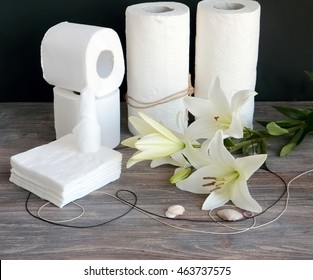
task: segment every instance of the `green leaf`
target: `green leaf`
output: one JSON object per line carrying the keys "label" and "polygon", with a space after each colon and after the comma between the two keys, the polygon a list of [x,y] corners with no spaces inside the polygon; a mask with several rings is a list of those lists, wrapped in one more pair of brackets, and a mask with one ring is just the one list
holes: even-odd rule
{"label": "green leaf", "polygon": [[312,120],[313,118],[313,110],[312,109],[308,109],[311,111],[307,114],[307,119],[310,120]]}
{"label": "green leaf", "polygon": [[252,144],[248,145],[247,145],[242,148],[242,153],[245,157],[246,156],[250,155],[255,154],[255,147],[254,149],[255,143]]}
{"label": "green leaf", "polygon": [[229,147],[230,148],[235,146],[235,145],[231,138],[227,137],[229,138],[225,138],[224,141],[224,143],[225,147]]}
{"label": "green leaf", "polygon": [[273,106],[276,110],[289,118],[297,120],[303,120],[307,119],[307,115],[312,112],[311,111],[310,109],[301,109],[289,107],[281,106]]}
{"label": "green leaf", "polygon": [[278,136],[290,133],[285,129],[281,127],[274,122],[272,122],[268,124],[267,125],[266,127],[270,135],[277,136]]}
{"label": "green leaf", "polygon": [[285,156],[292,152],[296,147],[298,145],[294,142],[290,143],[289,143],[282,148],[280,154],[280,156]]}
{"label": "green leaf", "polygon": [[264,131],[259,131],[252,129],[248,128],[244,128],[244,138],[248,139],[252,139],[262,137],[264,136]]}
{"label": "green leaf", "polygon": [[286,145],[281,149],[280,156],[285,156],[292,152],[297,146],[299,146],[307,134],[309,132],[305,130],[301,127],[295,133],[287,145]]}
{"label": "green leaf", "polygon": [[283,128],[291,128],[296,126],[303,125],[304,122],[300,120],[295,120],[287,119],[289,120],[284,120],[276,121],[276,124]]}
{"label": "green leaf", "polygon": [[267,146],[265,141],[263,140],[262,140],[258,142],[257,151],[258,154],[267,154]]}
{"label": "green leaf", "polygon": [[[288,119],[284,120],[279,120],[274,122],[282,128],[289,128],[294,127],[300,125],[301,125],[305,122],[303,120],[299,120]],[[257,120],[256,122],[264,127],[265,127],[270,123],[274,121],[271,121]],[[310,116],[311,115],[308,115],[308,119]]]}
{"label": "green leaf", "polygon": [[303,127],[302,127],[300,128],[299,128],[295,134],[293,136],[290,142],[294,142],[298,144],[300,144],[304,138],[306,134],[306,132],[305,132]]}

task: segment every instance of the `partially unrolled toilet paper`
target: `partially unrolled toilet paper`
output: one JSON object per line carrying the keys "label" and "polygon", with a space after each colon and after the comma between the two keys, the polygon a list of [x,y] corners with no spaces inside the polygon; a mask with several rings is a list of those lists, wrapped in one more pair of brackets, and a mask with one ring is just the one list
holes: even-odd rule
{"label": "partially unrolled toilet paper", "polygon": [[[258,2],[249,0],[206,0],[199,2],[197,10],[196,48],[195,67],[195,97],[207,98],[209,88],[213,80],[218,76],[221,82],[221,86],[229,100],[238,91],[247,89],[254,90],[256,82],[256,71],[258,56],[260,9]],[[245,116],[247,123],[252,123],[254,107],[254,99],[244,107],[243,114]]]}
{"label": "partially unrolled toilet paper", "polygon": [[76,141],[81,152],[86,153],[96,152],[100,149],[101,145],[101,129],[97,119],[96,104],[95,96],[92,91],[87,87],[82,90],[80,97],[79,121],[73,129],[73,134]]}
{"label": "partially unrolled toilet paper", "polygon": [[125,71],[123,52],[120,40],[118,35],[113,29],[88,25],[65,22],[61,22],[48,30],[44,36],[41,46],[41,62],[44,78],[49,84],[75,91],[80,92],[87,86],[94,90],[98,97],[111,93],[119,87],[123,79]]}
{"label": "partially unrolled toilet paper", "polygon": [[[181,98],[182,95],[187,94],[188,86],[189,64],[189,8],[184,4],[173,2],[153,2],[149,3],[143,3],[130,6],[126,9],[126,43],[128,99],[128,115],[130,116],[139,111],[150,113],[150,116],[161,122],[169,128],[178,131],[182,130],[174,120],[184,111],[184,106],[182,102],[173,102],[173,100]],[[184,126],[187,126],[186,116],[183,116]],[[162,102],[170,96],[173,98],[167,102]],[[131,132],[134,134],[132,127],[129,127]],[[167,112],[171,112],[170,116]]]}
{"label": "partially unrolled toilet paper", "polygon": [[[101,145],[106,147],[113,148],[119,145],[120,141],[120,94],[119,89],[117,89],[111,93],[99,98],[96,98],[95,102],[97,115],[97,120],[101,129]],[[80,95],[68,90],[58,87],[53,87],[54,97],[54,115],[56,138],[58,139],[72,132],[72,130],[78,123],[80,119],[79,117],[80,107]]]}

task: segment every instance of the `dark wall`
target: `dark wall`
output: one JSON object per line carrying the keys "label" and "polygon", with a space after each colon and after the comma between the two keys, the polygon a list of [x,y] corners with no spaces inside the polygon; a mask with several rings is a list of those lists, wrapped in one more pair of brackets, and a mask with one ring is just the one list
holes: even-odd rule
{"label": "dark wall", "polygon": [[259,0],[262,8],[261,23],[261,29],[259,49],[258,77],[256,90],[259,92],[259,99],[266,100],[313,100],[313,84],[304,73],[304,70],[313,71],[313,0],[300,0],[296,1],[288,0]]}
{"label": "dark wall", "polygon": [[[0,102],[11,101],[52,101],[52,86],[48,85],[42,77],[40,62],[40,44],[44,34],[50,27],[62,21],[66,21],[114,28],[119,34],[125,51],[125,10],[127,6],[138,3],[149,1],[113,0],[115,1],[94,0],[1,0],[0,9]],[[257,100],[313,100],[313,86],[305,75],[304,70],[313,71],[313,0],[300,0],[296,2],[291,0],[259,0],[262,10],[257,89],[258,93]],[[194,74],[194,53],[195,21],[196,6],[199,1],[193,0],[180,1],[188,5],[191,13],[191,27],[190,72]],[[125,94],[127,87],[125,78],[120,90]]]}

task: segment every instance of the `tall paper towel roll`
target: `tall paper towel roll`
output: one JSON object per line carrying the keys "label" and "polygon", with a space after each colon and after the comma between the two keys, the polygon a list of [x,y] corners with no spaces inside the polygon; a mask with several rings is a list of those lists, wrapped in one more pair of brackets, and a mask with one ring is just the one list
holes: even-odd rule
{"label": "tall paper towel roll", "polygon": [[88,25],[78,24],[66,22],[62,22],[50,28],[44,36],[41,46],[41,62],[44,79],[50,84],[67,89],[80,92],[88,85],[95,92],[96,96],[103,96],[110,93],[119,88],[124,76],[125,70],[123,54],[121,43],[118,35],[113,29]]}
{"label": "tall paper towel roll", "polygon": [[[150,2],[129,6],[126,10],[126,45],[128,97],[128,116],[132,115],[139,111],[147,113],[157,120],[161,122],[169,128],[177,131],[181,130],[176,122],[178,117],[187,127],[187,113],[182,102],[174,102],[178,99],[187,94],[188,84],[189,62],[189,8],[184,4],[173,2]],[[137,133],[129,126],[130,131],[134,134]]]}
{"label": "tall paper towel roll", "polygon": [[[113,148],[119,145],[120,139],[120,93],[118,88],[115,91],[100,98],[96,98],[96,103],[97,119],[101,129],[101,145],[106,147]],[[71,133],[73,129],[79,120],[80,100],[80,95],[76,94],[72,91],[58,87],[54,87],[54,117],[56,134],[56,138],[58,139],[67,134]]]}
{"label": "tall paper towel roll", "polygon": [[[256,81],[256,70],[258,55],[260,8],[259,2],[248,0],[205,0],[198,3],[197,12],[196,46],[195,69],[195,97],[207,98],[210,85],[217,75],[220,79],[222,88],[229,99],[239,90],[247,89],[254,90]],[[251,126],[252,122],[254,107],[254,99],[244,108],[243,116],[246,117],[247,125]]]}

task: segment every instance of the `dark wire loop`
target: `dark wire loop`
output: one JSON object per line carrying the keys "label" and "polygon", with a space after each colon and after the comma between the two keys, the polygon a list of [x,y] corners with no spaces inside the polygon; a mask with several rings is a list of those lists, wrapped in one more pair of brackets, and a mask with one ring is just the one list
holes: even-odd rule
{"label": "dark wire loop", "polygon": [[[284,190],[280,196],[275,200],[275,202],[266,208],[261,212],[257,214],[255,214],[251,217],[246,217],[246,219],[253,218],[259,216],[263,214],[279,202],[287,192],[288,186],[287,182],[277,173],[268,168],[266,162],[266,160],[260,168],[274,175],[283,182],[284,186]],[[249,128],[245,127],[249,134],[251,139],[251,145],[253,148],[253,153],[256,154],[256,148],[254,144],[256,143],[253,138],[252,135],[251,131]]]}
{"label": "dark wire loop", "polygon": [[[287,190],[287,184],[283,178],[278,174],[273,171],[271,171],[265,164],[262,166],[262,170],[263,169],[274,175],[282,181],[284,185],[284,189],[280,196],[270,205],[267,207],[261,212],[253,215],[254,216],[249,217],[245,217],[242,219],[234,221],[220,220],[227,223],[233,223],[245,220],[254,219],[254,218],[263,214],[271,208],[275,206],[283,197],[286,194]],[[160,218],[172,220],[186,221],[193,222],[200,222],[204,223],[209,222],[220,222],[215,220],[199,219],[192,219],[180,217],[174,218],[169,218],[165,216],[154,213],[144,209],[136,205],[134,208],[143,212],[150,215]],[[122,201],[127,204],[129,203],[129,202],[121,198],[116,194],[117,197]]]}
{"label": "dark wire loop", "polygon": [[[112,222],[121,218],[125,216],[135,208],[138,200],[137,196],[134,192],[127,190],[119,190],[116,194],[117,198],[120,192],[126,192],[133,195],[134,199],[134,202],[132,203],[128,201],[127,200],[127,204],[130,208],[125,212],[120,215],[109,220],[98,224],[91,225],[85,226],[71,225],[60,223],[55,222],[46,220],[40,217],[35,215],[29,210],[28,206],[29,200],[31,196],[32,193],[30,191],[29,193],[25,203],[25,207],[27,212],[33,217],[37,219],[53,225],[71,228],[81,228],[79,229],[90,228],[99,227]],[[121,199],[120,196],[119,199]]]}
{"label": "dark wire loop", "polygon": [[[138,197],[133,191],[121,189],[116,192],[115,196],[119,200],[130,207],[128,210],[120,215],[109,220],[98,224],[85,226],[71,225],[49,221],[35,215],[29,210],[28,206],[29,200],[31,196],[31,192],[29,193],[25,203],[25,207],[27,212],[33,217],[37,219],[53,225],[71,228],[79,228],[81,229],[86,228],[90,228],[99,227],[112,222],[121,218],[125,216],[134,209],[153,216],[164,219],[180,221],[184,221],[204,223],[212,222],[216,223],[220,221],[215,220],[201,219],[192,219],[180,217],[176,218],[169,218],[165,216],[154,213],[137,206]],[[228,221],[222,220],[223,222],[232,223],[250,219],[254,219],[254,218],[263,214],[278,203],[283,197],[287,191],[287,184],[283,178],[278,174],[272,171],[268,168],[265,163],[261,168],[274,175],[282,181],[285,187],[281,195],[270,205],[261,212],[250,217],[246,217],[240,220],[234,221]],[[121,197],[119,193],[124,193],[122,192],[131,194],[134,198],[134,202],[131,202]]]}

